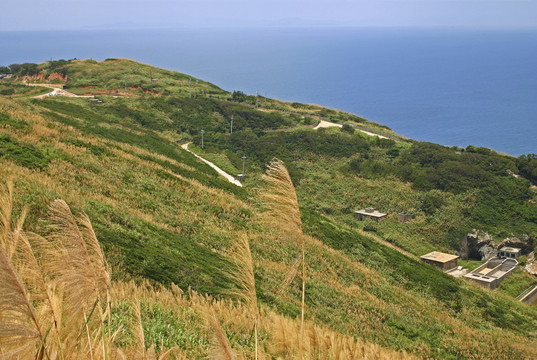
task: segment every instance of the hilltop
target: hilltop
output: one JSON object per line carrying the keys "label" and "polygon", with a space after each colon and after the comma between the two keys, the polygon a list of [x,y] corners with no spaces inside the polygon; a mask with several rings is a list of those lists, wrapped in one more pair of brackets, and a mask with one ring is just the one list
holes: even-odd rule
{"label": "hilltop", "polygon": [[[64,199],[74,213],[86,212],[112,271],[113,327],[133,328],[131,314],[139,299],[146,347],[154,343],[159,351],[177,345],[186,359],[206,357],[212,331],[205,326],[207,312],[214,308],[233,349],[247,358],[253,357],[252,325],[242,304],[230,295],[237,284],[226,270],[235,265],[234,245],[246,233],[251,248],[257,298],[260,310],[260,353],[262,358],[297,358],[301,304],[301,282],[298,276],[282,291],[281,284],[300,252],[296,243],[284,241],[283,236],[262,219],[267,207],[259,198],[266,192],[265,169],[274,156],[284,162],[296,190],[304,234],[307,271],[305,309],[310,358],[345,358],[353,348],[365,358],[470,358],[495,359],[532,358],[537,344],[537,308],[517,302],[515,297],[537,280],[520,268],[494,292],[448,275],[419,261],[419,256],[434,250],[456,253],[465,235],[475,229],[489,233],[496,242],[508,237],[525,237],[532,244],[537,235],[537,192],[535,188],[537,161],[534,155],[512,158],[481,147],[453,148],[405,139],[386,127],[348,113],[313,105],[285,102],[226,90],[190,76],[123,59],[51,61],[8,69],[14,75],[0,81],[0,174],[14,182],[14,217],[28,207],[24,229],[47,234],[48,205],[55,199]],[[187,143],[192,151],[234,175],[242,172],[244,154],[246,178],[241,188],[234,185],[180,146]],[[352,211],[371,206],[389,214],[384,222],[358,221]],[[123,330],[115,345],[127,349],[136,342],[135,336]],[[76,96],[43,96],[52,89],[24,84],[56,86]],[[398,223],[397,212],[412,212],[415,218],[408,224]],[[321,120],[341,126],[314,129]],[[467,260],[463,265],[475,268],[481,260]],[[102,104],[90,103],[88,97],[100,99]]]}

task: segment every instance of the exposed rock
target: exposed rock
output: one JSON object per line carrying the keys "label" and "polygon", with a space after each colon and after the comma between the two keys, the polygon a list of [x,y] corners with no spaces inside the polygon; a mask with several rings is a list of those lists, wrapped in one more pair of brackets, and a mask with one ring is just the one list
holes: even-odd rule
{"label": "exposed rock", "polygon": [[471,259],[484,260],[496,256],[498,246],[493,240],[490,235],[473,230],[476,231],[472,234],[467,234],[463,241],[462,241],[459,253],[461,259]]}
{"label": "exposed rock", "polygon": [[496,244],[492,242],[488,244],[485,244],[478,249],[479,253],[481,256],[481,260],[488,260],[496,256],[498,251],[497,244]]}
{"label": "exposed rock", "polygon": [[497,255],[498,250],[504,247],[509,247],[520,248],[522,255],[527,255],[535,249],[535,239],[527,235],[523,235],[519,237],[506,238],[500,243],[495,243],[491,236],[485,233],[474,230],[474,233],[467,234],[461,244],[459,252],[461,259],[466,259],[487,260]]}
{"label": "exposed rock", "polygon": [[537,263],[534,263],[526,265],[525,269],[529,274],[537,276]]}
{"label": "exposed rock", "polygon": [[533,238],[527,235],[523,235],[518,238],[517,237],[509,238],[504,239],[499,245],[498,248],[500,249],[503,247],[509,247],[520,248],[522,255],[527,255],[534,250],[535,246],[535,242]]}
{"label": "exposed rock", "polygon": [[529,274],[536,275],[537,277],[537,263],[535,260],[535,254],[536,253],[532,252],[528,255],[527,266],[526,264],[525,269]]}

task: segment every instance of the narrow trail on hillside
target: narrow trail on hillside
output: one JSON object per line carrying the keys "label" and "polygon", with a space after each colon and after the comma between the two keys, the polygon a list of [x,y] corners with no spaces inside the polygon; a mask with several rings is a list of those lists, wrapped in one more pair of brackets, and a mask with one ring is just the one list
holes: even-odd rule
{"label": "narrow trail on hillside", "polygon": [[[337,127],[341,128],[344,126],[341,124],[335,123],[324,120],[320,120],[319,122],[313,129],[318,130],[316,129],[331,127]],[[357,128],[359,131],[367,135],[371,136],[375,136],[384,139],[388,139],[388,137],[368,131],[361,129],[356,126],[351,124],[350,126]]]}
{"label": "narrow trail on hillside", "polygon": [[380,237],[370,233],[363,230],[354,228],[353,230],[355,231],[361,235],[368,237],[373,240],[377,242],[393,249],[408,257],[418,260],[420,259],[415,255],[407,251],[392,243],[385,240]]}
{"label": "narrow trail on hillside", "polygon": [[52,92],[50,93],[45,94],[36,96],[33,98],[44,98],[48,96],[52,96],[48,94],[55,93],[54,96],[76,97],[89,98],[93,98],[94,96],[81,95],[77,95],[73,93],[67,91],[63,89],[61,84],[57,84],[37,83],[28,83],[27,86],[33,86],[44,87],[52,89]]}
{"label": "narrow trail on hillside", "polygon": [[181,144],[181,148],[192,154],[199,159],[207,164],[221,175],[225,177],[229,182],[237,186],[242,187],[242,183],[234,178],[233,176],[227,173],[213,163],[201,157],[188,149],[188,145],[191,143],[186,143],[182,145]]}

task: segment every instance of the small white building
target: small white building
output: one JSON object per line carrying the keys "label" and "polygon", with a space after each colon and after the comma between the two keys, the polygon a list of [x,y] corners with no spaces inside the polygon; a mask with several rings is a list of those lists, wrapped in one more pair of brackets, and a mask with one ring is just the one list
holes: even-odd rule
{"label": "small white building", "polygon": [[384,219],[387,215],[387,214],[377,211],[373,208],[370,207],[360,210],[354,212],[356,217],[360,220],[364,220],[368,218],[370,218],[378,222]]}
{"label": "small white building", "polygon": [[498,255],[496,255],[500,258],[510,258],[517,259],[520,257],[521,253],[521,249],[519,248],[507,247],[503,247],[498,251]]}

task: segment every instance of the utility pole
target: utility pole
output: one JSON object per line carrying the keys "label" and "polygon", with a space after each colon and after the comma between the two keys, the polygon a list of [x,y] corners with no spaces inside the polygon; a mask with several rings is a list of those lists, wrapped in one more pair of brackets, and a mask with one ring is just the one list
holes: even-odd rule
{"label": "utility pole", "polygon": [[204,135],[205,131],[203,128],[201,131],[202,137],[202,141],[201,146],[203,150],[204,147]]}
{"label": "utility pole", "polygon": [[256,91],[256,109],[259,105],[258,104],[259,91]]}
{"label": "utility pole", "polygon": [[245,161],[246,157],[243,153],[243,156],[241,157],[243,161],[242,175],[244,179],[245,176]]}
{"label": "utility pole", "polygon": [[232,134],[233,128],[233,123],[234,115],[231,115],[231,121],[230,134]]}

